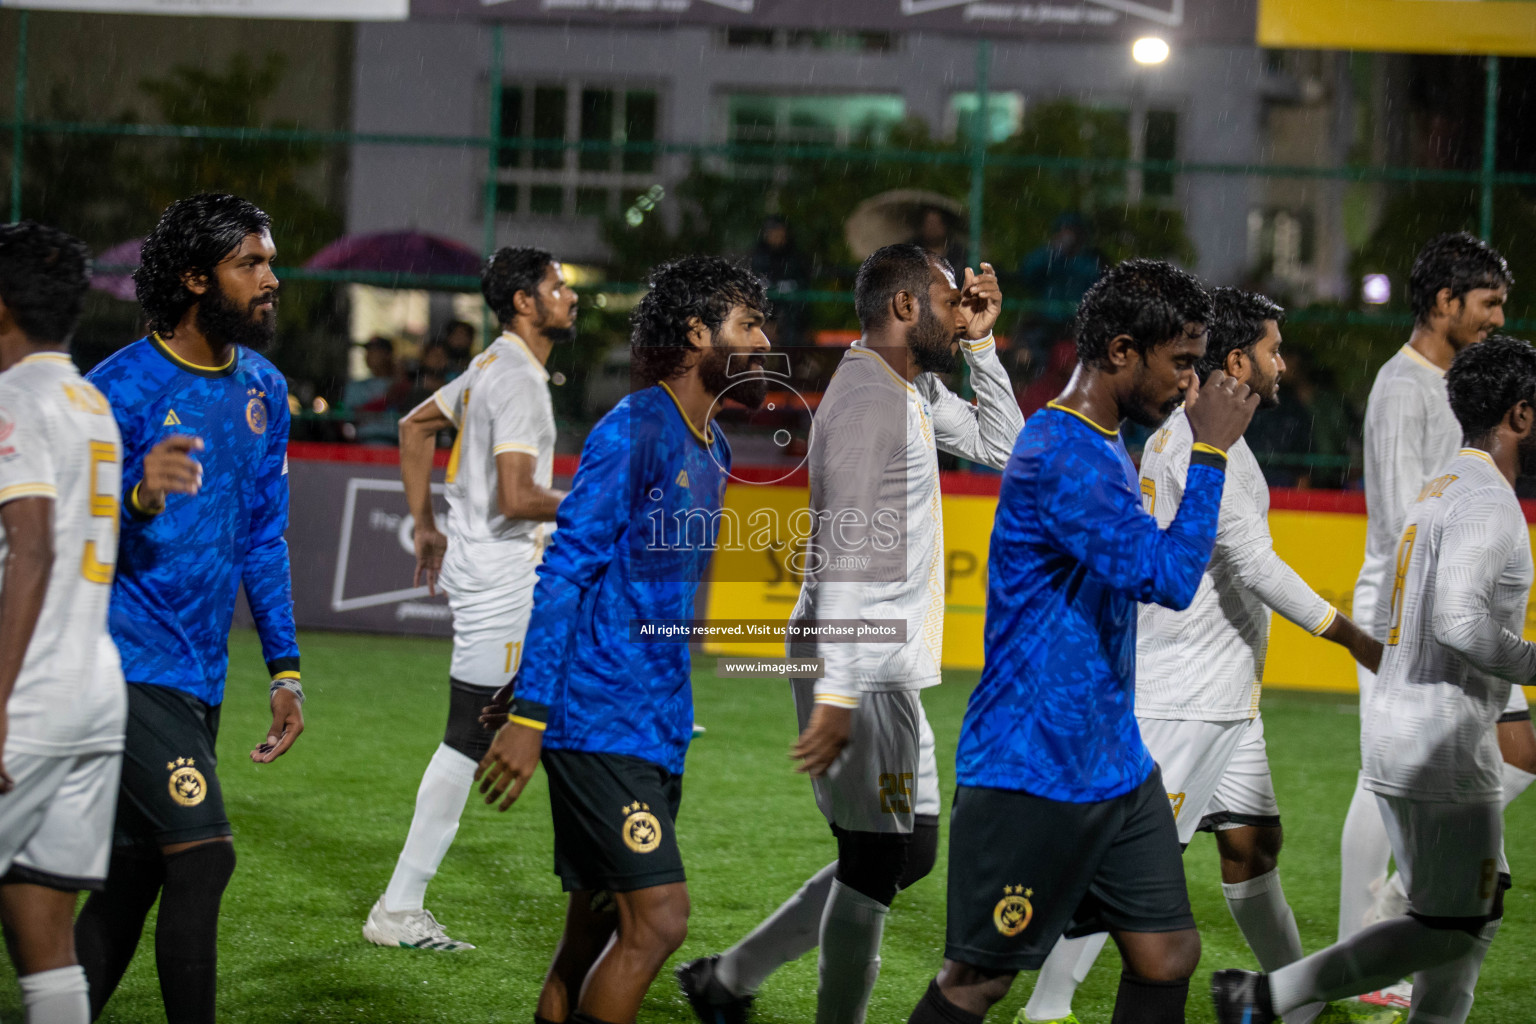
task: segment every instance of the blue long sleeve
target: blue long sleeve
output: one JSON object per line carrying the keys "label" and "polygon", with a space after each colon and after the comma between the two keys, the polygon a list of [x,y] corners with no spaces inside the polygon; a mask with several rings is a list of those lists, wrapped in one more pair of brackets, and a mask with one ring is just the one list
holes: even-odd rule
{"label": "blue long sleeve", "polygon": [[264,660],[271,676],[299,672],[299,652],[294,619],[289,550],[284,536],[289,522],[289,481],[287,471],[287,443],[290,419],[285,388],[281,393],[267,395],[270,420],[267,449],[254,488],[249,538],[241,578],[262,644]]}

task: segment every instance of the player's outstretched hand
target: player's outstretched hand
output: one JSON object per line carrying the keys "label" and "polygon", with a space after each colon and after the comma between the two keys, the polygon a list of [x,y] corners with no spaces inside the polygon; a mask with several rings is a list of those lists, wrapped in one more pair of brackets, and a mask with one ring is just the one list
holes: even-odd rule
{"label": "player's outstretched hand", "polygon": [[808,724],[791,751],[791,757],[803,761],[796,770],[816,778],[824,776],[848,742],[851,730],[852,709],[819,703],[814,706]]}
{"label": "player's outstretched hand", "polygon": [[483,707],[478,720],[483,729],[494,730],[506,723],[514,693],[514,681],[510,681],[494,692],[489,703]]}
{"label": "player's outstretched hand", "polygon": [[1202,385],[1198,380],[1186,391],[1185,409],[1194,442],[1206,444],[1225,452],[1243,436],[1260,401],[1260,397],[1244,384],[1216,368]]}
{"label": "player's outstretched hand", "polygon": [[428,588],[429,596],[435,596],[435,590],[447,545],[446,535],[434,526],[424,526],[418,522],[414,531],[414,544],[416,563],[412,586],[420,586],[424,584]]}
{"label": "player's outstretched hand", "polygon": [[961,286],[961,309],[964,320],[964,333],[969,340],[979,340],[991,333],[1000,314],[1002,306],[1002,295],[994,268],[990,264],[982,262],[979,276],[970,268],[966,268]]}
{"label": "player's outstretched hand", "polygon": [[197,494],[202,480],[202,466],[189,453],[203,449],[203,442],[199,437],[185,434],[175,434],[161,440],[144,458],[143,477],[138,489],[138,501],[147,512],[163,508],[167,493]]}
{"label": "player's outstretched hand", "polygon": [[477,768],[474,777],[480,783],[479,792],[485,795],[485,802],[489,805],[501,800],[498,810],[504,812],[516,801],[531,778],[538,763],[542,747],[543,730],[508,722],[497,732],[487,753]]}
{"label": "player's outstretched hand", "polygon": [[272,722],[265,741],[251,752],[251,761],[259,763],[270,763],[286,752],[294,743],[304,728],[301,706],[297,696],[288,689],[274,689],[271,698]]}
{"label": "player's outstretched hand", "polygon": [[1324,639],[1328,639],[1345,647],[1358,663],[1373,673],[1377,673],[1384,651],[1383,645],[1364,631],[1348,617],[1340,613],[1335,615],[1333,623],[1321,634]]}

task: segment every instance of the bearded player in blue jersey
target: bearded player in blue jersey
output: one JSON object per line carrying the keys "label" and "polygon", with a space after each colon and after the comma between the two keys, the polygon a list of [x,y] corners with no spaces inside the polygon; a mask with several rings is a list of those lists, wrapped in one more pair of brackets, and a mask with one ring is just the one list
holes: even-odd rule
{"label": "bearded player in blue jersey", "polygon": [[[1150,601],[1181,610],[1193,599],[1214,546],[1228,448],[1242,436],[1260,397],[1218,370],[1201,387],[1193,369],[1204,352],[1212,301],[1194,278],[1164,262],[1132,259],[1111,270],[1083,296],[1074,327],[1079,364],[1065,392],[1026,422],[1004,474],[990,547],[984,669],[962,722],[950,834],[947,935],[944,967],[910,1017],[911,1024],[976,1024],[1006,994],[1018,970],[1037,970],[1060,935],[1110,931],[1125,962],[1113,1024],[1180,1023],[1200,946],[1190,909],[1175,822],[1159,773],[1141,738],[1133,712],[1137,603]],[[1157,427],[1183,399],[1195,441],[1183,503],[1166,531],[1143,508],[1134,468],[1118,431],[1124,420]]]}
{"label": "bearded player in blue jersey", "polygon": [[236,862],[216,768],[215,745],[228,665],[227,646],[236,593],[244,585],[270,676],[271,727],[250,758],[264,764],[284,754],[304,727],[285,528],[288,520],[287,444],[289,417],[285,379],[258,351],[274,336],[278,282],[271,269],[275,256],[268,215],[242,198],[203,194],[171,204],[143,245],[136,292],[152,333],[97,365],[88,378],[111,403],[123,440],[121,536],[108,622],[129,684],[128,720],[112,857],[105,889],[90,896],[76,924],[76,947],[89,981],[93,1018],[100,1014],[133,957],[148,910],[160,898],[154,948],[168,1024],[199,1024],[215,1020],[216,940],[220,901]]}
{"label": "bearded player in blue jersey", "polygon": [[729,444],[712,422],[723,396],[755,408],[767,395],[762,366],[769,343],[762,330],[768,305],[762,285],[748,270],[715,257],[691,257],[658,267],[632,317],[631,351],[638,390],[624,399],[587,436],[571,490],[559,506],[555,536],[540,565],[521,667],[481,720],[502,725],[476,774],[488,801],[505,810],[516,800],[541,760],[548,775],[555,842],[555,869],[570,897],[565,928],[536,1006],[536,1023],[624,1024],[633,1021],[649,985],[686,935],[689,899],[674,827],[693,715],[688,644],[633,642],[635,620],[692,619],[696,591],[713,551],[731,459]]}

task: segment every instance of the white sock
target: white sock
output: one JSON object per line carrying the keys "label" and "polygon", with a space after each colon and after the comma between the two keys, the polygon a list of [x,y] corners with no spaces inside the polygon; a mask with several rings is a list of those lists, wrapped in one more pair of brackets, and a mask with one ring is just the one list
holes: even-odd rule
{"label": "white sock", "polygon": [[1077,938],[1059,938],[1039,971],[1034,988],[1024,1011],[1026,1019],[1032,1021],[1049,1021],[1065,1018],[1072,1013],[1072,1002],[1076,989],[1086,977],[1109,937],[1107,931]]}
{"label": "white sock", "polygon": [[476,761],[440,743],[425,772],[418,791],[414,814],[407,838],[384,896],[385,909],[395,912],[422,910],[426,889],[455,837],[466,800],[472,786]]}
{"label": "white sock", "polygon": [[1374,905],[1376,888],[1384,883],[1391,854],[1390,843],[1375,794],[1365,789],[1358,779],[1344,825],[1341,841],[1341,874],[1338,937],[1341,943],[1365,928],[1366,917]]}
{"label": "white sock", "polygon": [[816,1024],[862,1024],[880,966],[879,947],[889,907],[834,879],[820,926],[819,982]]}
{"label": "white sock", "polygon": [[1475,946],[1473,936],[1459,930],[1431,928],[1415,919],[1406,917],[1382,922],[1360,931],[1348,941],[1338,943],[1268,974],[1273,1010],[1283,1016],[1310,1003],[1349,997],[1392,985],[1409,973],[1448,963],[1466,955]]}
{"label": "white sock", "polygon": [[1503,793],[1502,798],[1502,805],[1505,809],[1528,788],[1536,780],[1536,776],[1504,761],[1501,767]]}
{"label": "white sock", "polygon": [[1464,1024],[1473,1005],[1475,988],[1483,960],[1500,926],[1501,918],[1487,923],[1477,938],[1471,952],[1445,965],[1420,971],[1414,976],[1414,988],[1410,1017],[1417,1024]]}
{"label": "white sock", "polygon": [[[1285,898],[1278,871],[1274,870],[1241,883],[1223,883],[1222,887],[1230,912],[1263,970],[1270,972],[1302,958],[1303,950],[1295,917]],[[1307,1005],[1285,1016],[1285,1024],[1309,1024],[1325,1008],[1323,1003]]]}
{"label": "white sock", "polygon": [[715,966],[715,979],[728,991],[737,996],[754,995],[769,975],[783,965],[797,959],[817,946],[824,912],[836,873],[838,863],[834,860],[809,879],[769,917],[736,944],[721,954]]}
{"label": "white sock", "polygon": [[91,1018],[86,976],[81,966],[75,965],[36,973],[19,977],[26,1024],[89,1024]]}

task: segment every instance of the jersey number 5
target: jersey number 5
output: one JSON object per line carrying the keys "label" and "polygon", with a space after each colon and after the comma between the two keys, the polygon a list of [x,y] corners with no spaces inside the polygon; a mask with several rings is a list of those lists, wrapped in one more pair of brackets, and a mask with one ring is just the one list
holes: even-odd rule
{"label": "jersey number 5", "polygon": [[[120,475],[116,470],[119,461],[117,446],[111,442],[91,441],[89,452],[89,496],[91,517],[107,520],[100,532],[106,536],[87,540],[84,547],[81,570],[85,579],[93,583],[110,584],[113,577],[117,544],[117,527],[119,511],[118,493]],[[110,482],[110,487],[103,493],[103,482]],[[113,467],[104,474],[101,467]]]}
{"label": "jersey number 5", "polygon": [[1389,609],[1389,616],[1391,624],[1386,645],[1391,646],[1398,645],[1405,598],[1405,583],[1416,540],[1416,525],[1410,525],[1405,531],[1398,547],[1393,589]]}

